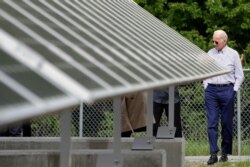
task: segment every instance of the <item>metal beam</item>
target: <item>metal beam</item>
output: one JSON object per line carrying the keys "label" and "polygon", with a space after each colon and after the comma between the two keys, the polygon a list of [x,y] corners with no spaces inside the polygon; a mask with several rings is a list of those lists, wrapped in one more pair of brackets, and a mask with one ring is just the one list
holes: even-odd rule
{"label": "metal beam", "polygon": [[60,120],[61,122],[61,134],[60,151],[60,167],[70,167],[71,165],[71,125],[71,112],[67,111],[63,112],[62,112]]}

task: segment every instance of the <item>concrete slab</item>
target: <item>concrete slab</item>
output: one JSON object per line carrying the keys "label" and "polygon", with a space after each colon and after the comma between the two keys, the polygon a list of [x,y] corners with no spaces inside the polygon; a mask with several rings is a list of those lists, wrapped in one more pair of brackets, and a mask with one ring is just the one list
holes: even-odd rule
{"label": "concrete slab", "polygon": [[[0,150],[16,150],[23,149],[21,150],[43,149],[52,150],[59,149],[60,143],[60,138],[56,137],[33,137],[23,138],[25,137],[19,138],[14,137],[12,138],[8,137],[8,138],[2,137],[4,138],[0,138]],[[167,153],[166,167],[184,167],[185,147],[185,142],[184,138],[176,138],[174,139],[156,139],[154,147],[155,150],[162,149]],[[77,150],[90,149],[88,150],[103,149],[113,149],[113,138],[85,138],[73,137],[72,140],[72,149]],[[133,144],[134,138],[122,138],[122,149],[131,149]]]}
{"label": "concrete slab", "polygon": [[[0,167],[55,167],[59,167],[59,150],[2,150],[0,153]],[[165,150],[144,151],[140,151],[122,150],[122,154],[124,159],[123,163],[123,167],[166,167],[166,154]],[[112,154],[112,150],[72,150],[71,167],[96,167],[96,163],[98,156],[105,154]]]}

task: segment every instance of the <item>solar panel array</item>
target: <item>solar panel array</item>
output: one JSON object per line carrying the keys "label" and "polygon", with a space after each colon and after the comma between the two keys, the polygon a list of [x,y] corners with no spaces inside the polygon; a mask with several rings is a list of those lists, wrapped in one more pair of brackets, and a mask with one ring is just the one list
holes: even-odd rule
{"label": "solar panel array", "polygon": [[14,104],[32,104],[40,100],[47,103],[46,99],[70,99],[75,102],[71,95],[81,100],[88,102],[107,97],[117,96],[135,91],[146,90],[169,85],[203,79],[211,76],[223,74],[229,71],[219,66],[203,51],[146,11],[130,0],[50,0],[1,0],[0,5],[0,47],[1,51],[0,62],[0,73],[1,77],[0,88],[1,95],[0,108],[6,109]]}

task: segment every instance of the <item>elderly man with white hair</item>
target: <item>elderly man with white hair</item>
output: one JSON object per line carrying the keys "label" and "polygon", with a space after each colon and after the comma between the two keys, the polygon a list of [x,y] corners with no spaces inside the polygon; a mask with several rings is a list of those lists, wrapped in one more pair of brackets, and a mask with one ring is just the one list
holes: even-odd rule
{"label": "elderly man with white hair", "polygon": [[219,152],[218,141],[218,127],[219,117],[221,120],[221,125],[222,129],[221,134],[222,139],[221,146],[221,153],[222,155],[219,160],[220,162],[224,162],[228,161],[227,155],[232,153],[233,124],[234,108],[234,100],[236,92],[238,91],[244,79],[244,75],[238,52],[227,45],[228,37],[226,33],[222,30],[216,30],[213,35],[213,42],[214,48],[208,51],[208,54],[219,64],[231,70],[231,72],[227,74],[214,77],[204,80],[203,82],[205,90],[205,105],[207,114],[208,130],[208,136],[211,156],[206,164],[211,165],[218,162],[217,152]]}

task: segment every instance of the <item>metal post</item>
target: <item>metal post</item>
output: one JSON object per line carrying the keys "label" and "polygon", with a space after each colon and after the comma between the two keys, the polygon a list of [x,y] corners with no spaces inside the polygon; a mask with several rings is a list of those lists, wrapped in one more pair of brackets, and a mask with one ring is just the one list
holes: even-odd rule
{"label": "metal post", "polygon": [[79,137],[83,137],[83,109],[84,105],[83,102],[81,102],[80,107],[80,111],[79,118],[80,116],[79,121]]}
{"label": "metal post", "polygon": [[71,119],[71,112],[62,112],[60,120],[61,122],[61,134],[60,151],[60,167],[70,167],[71,165],[71,125],[70,127]]}
{"label": "metal post", "polygon": [[174,127],[174,98],[175,98],[174,96],[174,92],[175,86],[170,86],[169,89],[169,116],[168,120],[170,121],[168,121],[169,125],[168,125],[170,129]]}
{"label": "metal post", "polygon": [[114,155],[115,161],[119,161],[119,160],[121,156],[121,97],[116,97],[114,100],[113,108],[114,114],[114,122],[113,126],[114,132],[114,140],[113,145]]}
{"label": "metal post", "polygon": [[148,91],[147,106],[147,132],[146,136],[148,137],[152,137],[153,135],[153,91],[151,90],[149,91]]}
{"label": "metal post", "polygon": [[123,163],[123,158],[121,152],[121,97],[115,97],[113,103],[114,121],[113,128],[114,132],[113,137],[113,154],[110,155],[110,154],[99,155],[97,161],[96,167],[122,167]]}
{"label": "metal post", "polygon": [[241,154],[241,98],[240,89],[237,93],[237,132],[238,140],[237,138],[238,146],[238,156],[242,155]]}

